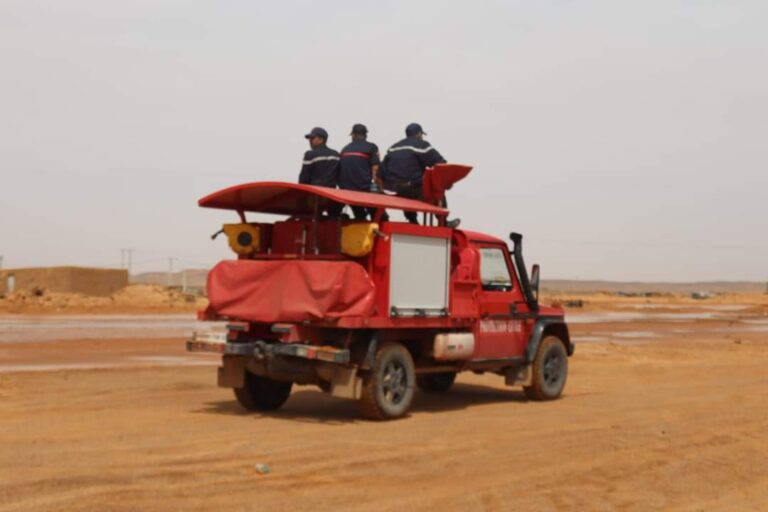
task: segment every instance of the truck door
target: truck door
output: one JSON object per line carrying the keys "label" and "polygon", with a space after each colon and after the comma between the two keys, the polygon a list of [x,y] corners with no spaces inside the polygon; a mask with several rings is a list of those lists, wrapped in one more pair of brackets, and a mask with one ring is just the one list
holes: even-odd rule
{"label": "truck door", "polygon": [[522,355],[526,345],[523,320],[517,317],[528,310],[515,276],[506,246],[489,244],[476,247],[480,256],[480,271],[481,289],[478,296],[479,317],[475,327],[475,337],[476,343],[473,359],[489,359],[513,357]]}

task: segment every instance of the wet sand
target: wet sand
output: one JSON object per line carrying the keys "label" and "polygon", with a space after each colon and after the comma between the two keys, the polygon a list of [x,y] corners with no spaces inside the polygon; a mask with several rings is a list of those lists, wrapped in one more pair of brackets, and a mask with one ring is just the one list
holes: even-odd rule
{"label": "wet sand", "polygon": [[[410,416],[400,421],[381,423],[359,420],[354,402],[334,399],[312,387],[296,387],[285,407],[275,414],[245,414],[234,401],[230,390],[215,388],[216,357],[186,355],[182,337],[39,341],[29,338],[0,344],[0,510],[687,510],[764,510],[768,499],[768,325],[765,309],[684,309],[688,313],[715,313],[708,316],[667,316],[680,308],[622,308],[613,313],[648,312],[643,316],[617,322],[616,317],[568,311],[577,345],[563,399],[549,403],[528,402],[517,388],[505,388],[500,376],[461,374],[453,391],[440,396],[418,393]],[[253,470],[256,463],[268,463],[272,472],[264,476]],[[85,370],[66,369],[66,365],[93,366]]]}
{"label": "wet sand", "polygon": [[0,315],[0,344],[14,342],[35,342],[77,340],[132,339],[183,337],[195,329],[206,329],[224,325],[219,323],[197,322],[195,314],[179,314],[117,315],[114,314],[66,315]]}

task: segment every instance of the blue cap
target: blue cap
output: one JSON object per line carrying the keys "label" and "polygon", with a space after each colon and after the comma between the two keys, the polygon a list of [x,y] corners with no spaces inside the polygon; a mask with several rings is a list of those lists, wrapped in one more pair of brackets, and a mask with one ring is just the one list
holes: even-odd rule
{"label": "blue cap", "polygon": [[423,130],[420,124],[416,123],[410,123],[406,128],[405,130],[406,136],[414,136],[419,134],[420,133],[426,135],[426,134]]}
{"label": "blue cap", "polygon": [[358,123],[353,125],[350,135],[357,134],[365,135],[369,132],[368,131],[366,126]]}
{"label": "blue cap", "polygon": [[305,135],[305,139],[310,139],[314,137],[320,137],[327,141],[328,137],[328,134],[326,130],[320,127],[314,127],[309,133]]}

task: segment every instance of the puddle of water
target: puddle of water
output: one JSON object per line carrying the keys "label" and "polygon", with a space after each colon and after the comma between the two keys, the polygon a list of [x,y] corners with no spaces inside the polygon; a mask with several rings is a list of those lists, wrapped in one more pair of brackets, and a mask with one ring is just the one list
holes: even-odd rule
{"label": "puddle of water", "polygon": [[646,345],[653,343],[654,342],[646,338],[625,338],[621,339],[615,339],[611,341],[612,344],[619,345],[629,346]]}
{"label": "puddle of water", "polygon": [[768,326],[768,318],[764,319],[745,319],[740,321],[745,323],[749,324],[752,324]]}
{"label": "puddle of water", "polygon": [[747,309],[751,306],[747,305],[737,304],[722,304],[708,305],[686,304],[630,304],[625,306],[626,307],[636,309],[702,309],[712,311],[739,311]]}
{"label": "puddle of water", "polygon": [[[199,364],[207,365],[212,364],[212,360],[205,360],[201,358],[197,358],[185,356],[135,356],[130,358],[131,361],[144,362],[153,364],[172,365],[201,365]],[[215,362],[218,363],[221,354],[211,354],[215,356]]]}
{"label": "puddle of water", "polygon": [[759,333],[768,332],[768,319],[740,319],[729,324],[729,326],[725,328],[720,328],[713,330],[716,332],[725,332],[729,333],[738,332],[755,332]]}
{"label": "puddle of water", "polygon": [[718,311],[739,311],[748,309],[752,306],[749,305],[735,304],[721,304],[717,305],[703,306],[702,309],[706,309]]}
{"label": "puddle of water", "polygon": [[30,316],[24,315],[9,317],[0,315],[0,343],[19,342],[41,342],[85,339],[152,338],[187,337],[195,330],[206,330],[222,328],[225,323],[217,322],[199,322],[194,315],[186,314],[182,315],[112,315]]}
{"label": "puddle of water", "polygon": [[219,364],[219,357],[213,358],[174,356],[137,356],[121,362],[75,363],[31,364],[9,365],[0,365],[0,373],[19,372],[43,372],[63,370],[83,370],[129,368],[159,366],[211,366]]}
{"label": "puddle of water", "polygon": [[706,319],[714,319],[719,317],[715,314],[710,312],[686,312],[672,313],[650,312],[640,312],[624,311],[620,312],[608,311],[610,312],[592,313],[566,313],[566,322],[574,324],[602,323],[641,321],[680,321]]}
{"label": "puddle of water", "polygon": [[653,332],[647,331],[627,331],[623,332],[617,332],[612,334],[612,336],[622,338],[647,338],[658,337],[658,334]]}
{"label": "puddle of water", "polygon": [[37,372],[61,370],[79,370],[102,369],[119,368],[121,365],[114,363],[100,363],[96,364],[82,363],[76,363],[72,364],[44,364],[22,365],[0,365],[0,373],[15,372]]}
{"label": "puddle of water", "polygon": [[644,318],[647,315],[643,313],[627,312],[615,312],[593,313],[573,313],[565,312],[566,323],[577,324],[613,322],[627,322]]}
{"label": "puddle of water", "polygon": [[768,325],[755,325],[739,326],[738,324],[729,329],[718,329],[718,332],[756,332],[760,333],[764,332],[768,332]]}
{"label": "puddle of water", "polygon": [[595,343],[604,342],[608,341],[608,338],[601,336],[576,336],[572,337],[573,342],[582,343]]}
{"label": "puddle of water", "polygon": [[134,326],[138,323],[148,327],[159,324],[166,325],[183,325],[195,320],[195,315],[183,314],[170,314],[166,315],[49,315],[26,315],[0,316],[0,326],[10,329],[21,328],[75,327],[85,325],[100,327],[119,327]]}
{"label": "puddle of water", "polygon": [[[744,319],[739,321],[742,325],[741,329],[750,332],[768,332],[768,318],[759,318],[755,319]],[[738,322],[735,327],[739,326]]]}

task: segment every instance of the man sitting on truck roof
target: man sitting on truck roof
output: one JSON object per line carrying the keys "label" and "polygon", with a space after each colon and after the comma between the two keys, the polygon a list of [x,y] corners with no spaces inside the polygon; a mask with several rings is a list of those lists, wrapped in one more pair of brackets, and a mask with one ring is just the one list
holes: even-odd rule
{"label": "man sitting on truck roof", "polygon": [[[423,139],[425,134],[421,126],[417,123],[411,123],[405,128],[406,138],[396,143],[389,148],[382,164],[383,170],[382,175],[384,186],[387,190],[393,191],[399,196],[412,199],[422,200],[423,176],[425,169],[446,161],[439,152]],[[416,212],[404,212],[406,219],[413,224],[418,224],[418,217]]]}
{"label": "man sitting on truck roof", "polygon": [[[381,186],[378,174],[380,161],[378,146],[366,140],[368,131],[364,124],[355,124],[352,128],[351,133],[352,141],[341,150],[339,188],[343,189],[370,192],[378,191]],[[356,220],[366,220],[369,213],[373,216],[374,210],[358,206],[351,206],[354,215]]]}
{"label": "man sitting on truck roof", "polygon": [[[305,152],[299,177],[299,183],[333,188],[337,188],[339,181],[339,170],[340,156],[338,152],[327,147],[328,134],[326,130],[320,127],[314,127],[305,137],[309,142],[311,149]],[[341,213],[342,205],[335,205],[325,209],[330,216],[337,216]]]}
{"label": "man sitting on truck roof", "polygon": [[337,187],[339,178],[339,166],[340,156],[338,152],[327,147],[328,134],[326,130],[320,127],[314,127],[305,137],[309,141],[311,149],[304,154],[301,171],[299,177],[299,183],[335,188]]}

